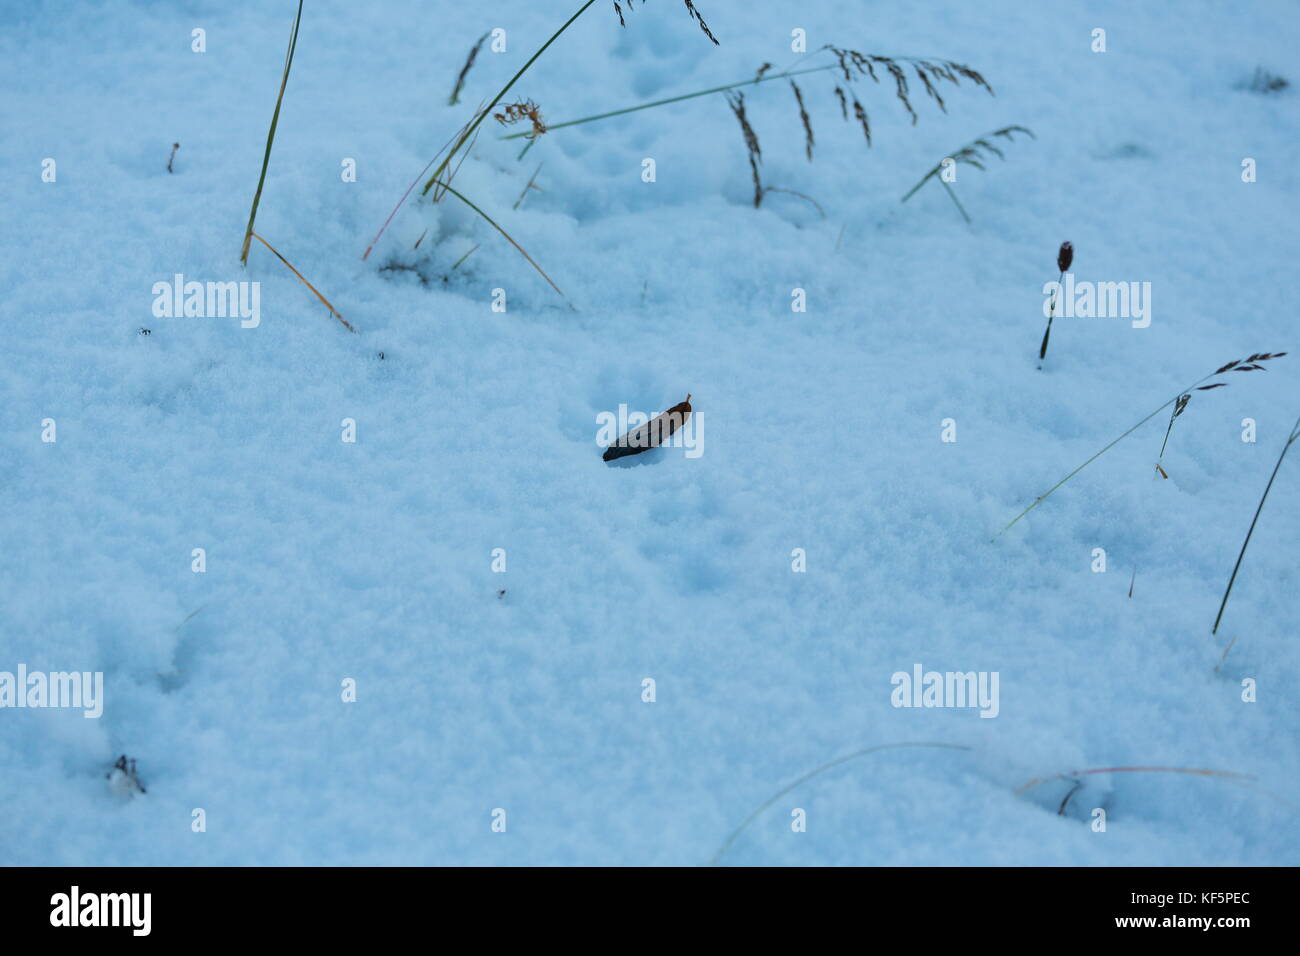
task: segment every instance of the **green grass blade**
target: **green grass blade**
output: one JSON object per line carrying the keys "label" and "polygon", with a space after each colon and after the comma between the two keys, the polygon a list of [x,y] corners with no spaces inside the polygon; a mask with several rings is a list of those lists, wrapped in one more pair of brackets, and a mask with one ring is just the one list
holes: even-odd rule
{"label": "green grass blade", "polygon": [[423,187],[422,194],[426,194],[440,178],[454,155],[462,148],[492,110],[530,67],[548,48],[562,34],[596,1],[587,0],[584,4],[537,50],[468,127]]}
{"label": "green grass blade", "polygon": [[958,209],[967,224],[973,223],[971,219],[957,198],[955,192],[947,182],[941,178],[939,180]]}
{"label": "green grass blade", "polygon": [[908,191],[908,193],[901,198],[900,203],[905,203],[927,182],[938,173],[940,167],[936,167],[930,171]]}
{"label": "green grass blade", "polygon": [[246,265],[256,217],[267,171],[272,147],[296,45],[303,6],[303,0],[299,0],[298,8],[292,28],[282,75],[282,79],[268,134],[264,156],[258,183],[253,199],[248,223],[242,247],[240,259],[241,264]]}
{"label": "green grass blade", "polygon": [[[655,101],[569,121],[547,125],[548,132],[562,128],[597,121],[687,100],[773,80],[837,68],[839,64],[829,64],[821,66],[802,69],[763,76]],[[530,135],[528,130],[500,137],[503,141]]]}

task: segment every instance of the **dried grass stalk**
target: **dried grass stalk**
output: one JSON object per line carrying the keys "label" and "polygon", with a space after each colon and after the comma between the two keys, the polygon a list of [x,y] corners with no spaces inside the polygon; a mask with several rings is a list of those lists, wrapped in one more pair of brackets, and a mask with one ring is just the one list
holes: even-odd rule
{"label": "dried grass stalk", "polygon": [[1018,795],[1042,784],[1057,780],[1074,779],[1081,776],[1109,773],[1167,773],[1206,776],[1242,780],[1256,780],[1250,775],[1234,772],[1210,769],[1155,766],[1120,766],[1071,771],[1040,778],[1034,778],[1015,790],[1014,794]]}
{"label": "dried grass stalk", "polygon": [[527,120],[531,125],[531,131],[526,135],[531,139],[546,133],[547,129],[538,104],[531,100],[521,100],[504,106],[503,111],[492,114],[498,123],[504,126],[512,125]]}
{"label": "dried grass stalk", "polygon": [[266,240],[255,232],[251,234],[269,250],[306,285],[327,308],[331,314],[339,320],[342,325],[350,331],[355,332],[356,330],[310,282],[282,255]]}
{"label": "dried grass stalk", "polygon": [[802,775],[794,781],[774,794],[755,809],[724,841],[711,859],[709,865],[718,865],[739,836],[768,808],[785,795],[818,775],[843,764],[859,758],[880,752],[898,749],[939,749],[969,751],[971,747],[938,742],[906,742],[871,747],[856,751],[828,762]]}
{"label": "dried grass stalk", "polygon": [[1000,536],[1081,471],[1166,408],[1178,401],[1184,395],[1195,391],[1226,387],[1227,383],[1202,384],[1212,378],[1233,371],[1246,371],[1265,370],[1260,363],[1285,356],[1285,352],[1272,353],[1255,353],[1246,359],[1230,362],[1185,388],[1181,389],[1172,397],[1109,443],[1061,479],[1011,520],[994,538]]}
{"label": "dried grass stalk", "polygon": [[1029,128],[1017,125],[1011,125],[985,134],[965,145],[952,154],[939,160],[902,198],[899,202],[905,202],[930,180],[941,175],[945,161],[950,158],[955,162],[972,166],[982,171],[986,169],[984,162],[988,156],[995,156],[1005,161],[1005,155],[1002,149],[992,144],[991,138],[1000,137],[1015,143],[1015,133],[1027,134],[1032,140],[1037,138]]}
{"label": "dried grass stalk", "polygon": [[556,292],[563,297],[567,298],[562,291],[542,268],[522,246],[502,227],[476,204],[447,183],[439,182],[438,186],[446,192],[452,194],[482,218],[513,246]]}
{"label": "dried grass stalk", "polygon": [[[421,195],[427,195],[430,190],[450,177],[443,176],[454,158],[470,144],[479,127],[489,114],[514,86],[523,75],[569,27],[594,4],[597,0],[586,0],[520,68],[485,107],[477,111],[474,116],[449,143],[450,149],[445,146],[425,167],[416,182],[438,163],[422,188]],[[414,182],[403,195],[364,253],[362,259],[366,259],[414,187]],[[700,22],[709,38],[717,42],[700,18]],[[688,10],[699,20],[698,14],[688,2]],[[623,22],[621,6],[616,5],[616,11]]]}

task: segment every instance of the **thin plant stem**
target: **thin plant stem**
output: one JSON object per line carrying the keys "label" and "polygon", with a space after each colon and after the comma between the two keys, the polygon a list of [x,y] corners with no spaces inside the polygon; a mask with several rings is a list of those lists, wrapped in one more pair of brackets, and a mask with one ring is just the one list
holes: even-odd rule
{"label": "thin plant stem", "polygon": [[1237,640],[1237,636],[1234,636],[1225,649],[1218,664],[1216,665],[1215,669],[1216,673],[1220,671],[1227,657]]}
{"label": "thin plant stem", "polygon": [[459,134],[459,133],[453,135],[426,165],[419,175],[413,180],[366,249],[362,257],[363,261],[367,260],[370,254],[410,194],[419,183],[423,176]]}
{"label": "thin plant stem", "polygon": [[1043,339],[1040,348],[1039,364],[1038,368],[1041,369],[1047,351],[1050,334],[1055,311],[1060,295],[1061,290],[1060,287],[1064,277],[1064,272],[1063,270],[1058,278],[1058,292],[1054,294],[1049,312],[1049,318]]}
{"label": "thin plant stem", "polygon": [[753,821],[774,803],[783,796],[814,777],[826,771],[855,759],[886,750],[912,748],[932,748],[968,751],[972,748],[966,746],[934,742],[910,742],[876,746],[856,751],[828,762],[806,773],[776,793],[753,811],[726,839],[713,856],[709,865],[718,865],[738,837],[751,825]]}
{"label": "thin plant stem", "polygon": [[[1175,403],[1156,463],[1153,475],[1153,482],[1158,475],[1167,479],[1168,477],[1162,466],[1163,456],[1167,447],[1167,443],[1171,433],[1173,424],[1180,412],[1180,403]],[[1136,563],[1131,576],[1128,598],[1132,599],[1134,588],[1137,568]]]}
{"label": "thin plant stem", "polygon": [[253,236],[269,250],[306,285],[329,310],[331,314],[339,320],[345,328],[352,332],[356,331],[321,293],[282,255],[262,237],[254,232]]}
{"label": "thin plant stem", "polygon": [[[548,131],[593,122],[708,95],[757,84],[812,73],[841,68],[839,62],[817,66],[766,74],[741,81],[680,95],[564,122],[548,124]],[[896,56],[889,58],[898,62],[919,63],[941,59],[937,57]],[[526,131],[502,136],[503,141],[530,135]],[[825,51],[824,47],[795,61],[797,62]]]}
{"label": "thin plant stem", "polygon": [[1017,796],[1037,786],[1058,780],[1071,780],[1078,783],[1077,777],[1090,775],[1116,773],[1164,773],[1180,775],[1190,775],[1219,778],[1267,796],[1294,812],[1300,813],[1300,807],[1290,800],[1264,788],[1252,784],[1257,778],[1251,775],[1235,772],[1211,769],[1156,766],[1118,766],[1072,771],[1041,778],[1035,778],[1014,791]]}
{"label": "thin plant stem", "polygon": [[436,184],[462,201],[500,233],[534,268],[556,292],[567,299],[565,295],[540,266],[507,232],[479,207],[466,197],[448,184],[440,181]]}
{"label": "thin plant stem", "polygon": [[1215,371],[1203,377],[1184,389],[1180,389],[1174,396],[1109,443],[1056,483],[1051,488],[1023,510],[995,535],[993,540],[999,537],[1064,484],[1098,458],[1150,420],[1183,395],[1219,373]]}
{"label": "thin plant stem", "polygon": [[1223,596],[1212,630],[1212,635],[1216,634],[1244,555],[1267,497],[1285,456],[1290,447],[1300,436],[1300,418],[1295,424],[1280,454],[1274,469],[1262,495],[1244,541]]}
{"label": "thin plant stem", "polygon": [[535,188],[536,179],[544,165],[540,163],[537,169],[532,176],[517,200],[512,207],[513,210],[517,210],[524,200],[529,190]]}
{"label": "thin plant stem", "polygon": [[1075,781],[1074,785],[1061,801],[1058,810],[1058,816],[1063,816],[1067,805],[1070,799],[1077,791],[1083,787],[1082,781]]}
{"label": "thin plant stem", "polygon": [[908,193],[901,198],[900,203],[905,203],[933,176],[933,170],[932,170],[909,190]]}
{"label": "thin plant stem", "polygon": [[[458,174],[460,170],[477,140],[478,133],[475,133],[467,146],[462,153],[454,168],[448,171],[445,178],[448,183],[452,182]],[[436,203],[441,201],[443,194],[435,190],[431,200],[432,202]]]}
{"label": "thin plant stem", "polygon": [[1208,776],[1241,780],[1253,780],[1257,778],[1249,775],[1233,772],[1209,769],[1154,766],[1121,766],[1072,771],[1043,778],[1034,778],[1013,792],[1018,795],[1044,783],[1062,779],[1073,779],[1080,776],[1110,773],[1133,772],[1154,772],[1178,774]]}
{"label": "thin plant stem", "polygon": [[454,263],[449,271],[455,271],[463,262],[467,260],[470,255],[479,248],[479,244],[475,244],[463,255]]}
{"label": "thin plant stem", "polygon": [[972,220],[966,212],[957,198],[955,192],[948,183],[942,179],[939,180],[956,206],[967,224],[971,224]]}
{"label": "thin plant stem", "polygon": [[531,66],[559,36],[563,34],[596,0],[587,0],[584,4],[538,49],[472,122],[428,180],[422,190],[422,194],[426,194],[439,180],[452,158],[465,144],[498,103]]}
{"label": "thin plant stem", "polygon": [[798,191],[781,187],[769,186],[764,186],[763,191],[764,195],[771,192],[776,192],[794,196],[804,200],[812,205],[818,212],[822,219],[826,218],[825,212],[822,206],[814,199],[810,196]]}
{"label": "thin plant stem", "polygon": [[1005,160],[1002,152],[989,144],[989,139],[996,136],[1001,136],[1014,143],[1014,133],[1019,132],[1026,133],[1032,140],[1037,138],[1031,129],[1017,125],[1013,125],[986,133],[967,144],[955,153],[936,164],[900,199],[900,203],[905,203],[929,180],[938,176],[941,182],[946,182],[942,177],[945,162],[953,161],[958,162],[963,156],[968,163],[980,148]]}
{"label": "thin plant stem", "polygon": [[[824,65],[772,74],[676,96],[561,123],[548,124],[548,132],[567,127],[593,122],[708,95],[779,79],[839,68],[837,62]],[[500,137],[503,141],[531,135],[529,131],[524,131]]]}
{"label": "thin plant stem", "polygon": [[1158,457],[1157,463],[1157,467],[1159,467],[1166,449],[1168,440],[1172,429],[1172,426],[1177,416],[1177,407],[1171,416]]}
{"label": "thin plant stem", "polygon": [[292,28],[279,91],[269,130],[258,184],[253,199],[240,257],[241,264],[246,266],[256,216],[269,163],[269,159],[295,50],[303,6],[303,0],[299,0],[298,8]]}

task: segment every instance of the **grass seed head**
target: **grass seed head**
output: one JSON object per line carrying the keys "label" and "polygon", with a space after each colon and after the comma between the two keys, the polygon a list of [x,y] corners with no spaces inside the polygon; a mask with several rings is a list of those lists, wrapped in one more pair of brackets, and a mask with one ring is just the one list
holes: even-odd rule
{"label": "grass seed head", "polygon": [[761,148],[756,134],[749,122],[747,117],[743,92],[727,93],[728,103],[741,127],[746,148],[755,190],[754,202],[755,208],[760,206],[765,191],[762,183],[758,165],[761,160]]}
{"label": "grass seed head", "polygon": [[1061,244],[1058,254],[1057,262],[1058,268],[1061,273],[1067,272],[1071,265],[1073,260],[1073,247],[1071,242],[1066,241]]}
{"label": "grass seed head", "polygon": [[460,94],[463,89],[466,78],[473,66],[480,51],[490,34],[485,32],[477,41],[471,49],[454,85],[453,91],[449,99],[449,105],[456,105],[459,101]]}
{"label": "grass seed head", "polygon": [[693,4],[692,0],[685,0],[685,5],[692,18],[696,20],[704,33],[715,45],[719,45],[719,42]]}
{"label": "grass seed head", "polygon": [[805,146],[807,159],[811,162],[813,158],[813,150],[815,143],[815,139],[809,116],[804,103],[802,92],[794,80],[790,80],[791,85],[798,104],[800,116],[805,135]]}
{"label": "grass seed head", "polygon": [[[1267,369],[1259,363],[1285,356],[1286,352],[1276,353],[1255,353],[1245,359],[1230,361],[1211,374],[1217,375],[1232,371],[1240,371],[1247,372]],[[1219,383],[1201,386],[1195,390],[1208,390],[1221,387],[1226,387],[1226,383]]]}
{"label": "grass seed head", "polygon": [[853,101],[854,107],[854,114],[861,124],[868,147],[871,147],[871,134],[868,116],[862,105],[855,96]]}
{"label": "grass seed head", "polygon": [[535,137],[545,133],[547,129],[539,107],[536,103],[530,100],[524,100],[503,106],[503,112],[493,113],[494,118],[502,125],[511,125],[528,119],[532,126],[530,137]]}
{"label": "grass seed head", "polygon": [[911,91],[904,65],[909,66],[924,88],[926,95],[946,113],[946,103],[939,90],[939,80],[960,86],[961,78],[968,79],[992,95],[994,91],[981,74],[967,66],[953,61],[906,57],[894,57],[865,53],[828,44],[823,49],[828,50],[836,58],[838,69],[845,83],[852,84],[855,80],[869,78],[878,84],[882,80],[874,67],[879,66],[894,80],[896,95],[908,113],[914,126],[919,118],[910,98]]}

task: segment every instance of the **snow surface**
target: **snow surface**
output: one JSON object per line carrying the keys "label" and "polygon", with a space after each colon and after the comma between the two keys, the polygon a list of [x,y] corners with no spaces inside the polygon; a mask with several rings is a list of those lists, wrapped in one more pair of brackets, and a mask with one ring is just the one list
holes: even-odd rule
{"label": "snow surface", "polygon": [[[998,94],[946,86],[947,116],[917,93],[914,129],[889,85],[859,84],[876,145],[840,117],[831,72],[800,78],[817,138],[809,164],[790,87],[781,80],[745,91],[768,182],[816,199],[773,193],[757,212],[739,127],[718,95],[547,134],[524,158],[490,121],[455,183],[516,237],[567,293],[571,309],[501,238],[455,201],[405,207],[368,263],[359,256],[416,172],[579,3],[308,0],[256,227],[360,330],[350,335],[264,247],[237,263],[295,3],[16,3],[0,4],[0,289],[0,669],[104,671],[107,701],[98,721],[73,710],[0,710],[0,862],[12,864],[692,864],[706,862],[752,810],[804,773],[861,747],[920,740],[971,748],[886,750],[830,769],[783,795],[735,840],[722,862],[742,864],[1290,864],[1298,853],[1297,459],[1283,464],[1216,638],[1209,627],[1258,498],[1297,412],[1297,353],[1195,398],[1171,435],[1164,482],[1150,478],[1167,417],[1162,413],[992,543],[995,532],[1065,473],[1184,386],[1232,358],[1297,348],[1293,290],[1300,201],[1294,171],[1296,89],[1263,95],[1240,88],[1260,66],[1290,78],[1300,34],[1296,3],[970,2],[696,3],[722,45],[712,46],[676,1],[637,5],[624,30],[602,0],[558,40],[516,87],[555,123],[791,66],[790,32],[870,52],[952,58],[981,70]],[[1058,319],[1045,370],[1035,369],[1045,284],[1061,240],[1073,240],[1077,279],[1153,283],[1153,321]],[[688,393],[707,424],[702,457],[667,448],[606,466],[594,440],[600,411],[666,409]],[[891,675],[918,663],[931,670],[1000,672],[1000,713],[891,707]],[[261,327],[226,318],[154,318],[152,284],[186,279],[261,282]],[[977,135],[1014,122],[1037,132],[983,172],[962,166],[955,189],[975,222],[967,227],[937,182],[898,202],[930,165]],[[1065,780],[1015,794],[1031,777],[1136,763],[1254,774],[1255,782],[1141,773],[1092,775],[1059,816]],[[507,30],[507,52],[481,51],[459,107],[445,105],[469,46],[494,26]],[[114,796],[104,778],[122,752],[135,759],[148,794]],[[538,190],[510,209],[539,163]],[[1091,808],[1107,809],[1106,833],[1089,828]],[[191,549],[206,548],[206,573],[191,572]],[[792,809],[807,810],[807,833],[791,832]],[[1258,182],[1241,182],[1244,157],[1257,160]],[[192,28],[206,29],[207,52],[191,52]],[[1257,420],[1258,442],[1241,441],[1242,419]]]}

